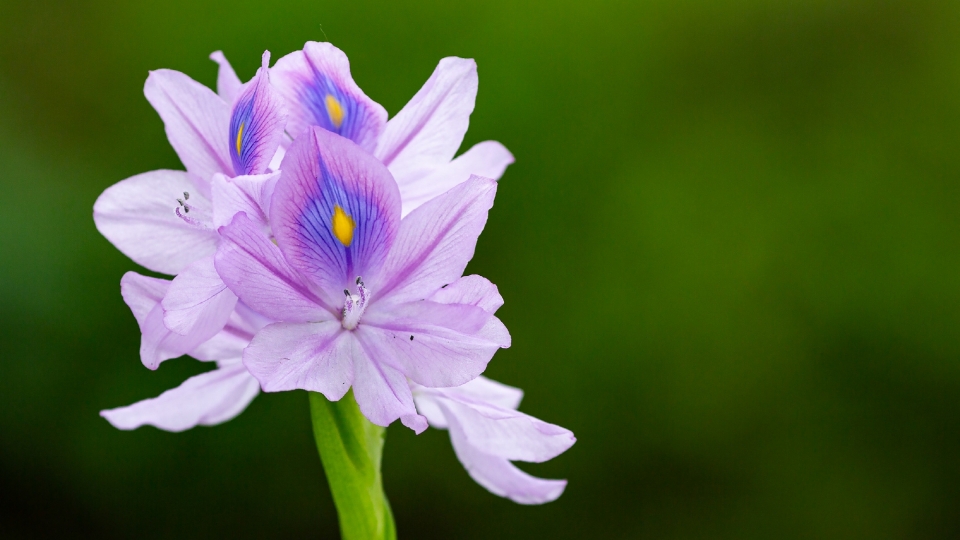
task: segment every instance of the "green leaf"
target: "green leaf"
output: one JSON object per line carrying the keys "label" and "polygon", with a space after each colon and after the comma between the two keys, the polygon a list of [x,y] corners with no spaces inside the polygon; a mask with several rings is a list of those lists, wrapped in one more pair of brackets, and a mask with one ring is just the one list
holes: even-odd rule
{"label": "green leaf", "polygon": [[382,453],[385,437],[385,428],[373,424],[366,419],[359,409],[351,391],[337,402],[330,402],[322,394],[309,392],[311,415],[315,439],[338,513],[342,540],[396,540],[396,532],[392,514],[383,489],[380,470]]}

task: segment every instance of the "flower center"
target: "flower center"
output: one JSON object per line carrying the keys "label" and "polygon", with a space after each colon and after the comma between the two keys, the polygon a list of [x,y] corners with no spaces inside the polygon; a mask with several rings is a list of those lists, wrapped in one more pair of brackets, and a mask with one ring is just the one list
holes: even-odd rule
{"label": "flower center", "polygon": [[356,282],[357,294],[351,294],[349,290],[344,289],[345,298],[344,307],[342,313],[342,325],[344,329],[353,330],[358,324],[366,306],[368,298],[368,292],[363,283],[361,277],[357,277]]}

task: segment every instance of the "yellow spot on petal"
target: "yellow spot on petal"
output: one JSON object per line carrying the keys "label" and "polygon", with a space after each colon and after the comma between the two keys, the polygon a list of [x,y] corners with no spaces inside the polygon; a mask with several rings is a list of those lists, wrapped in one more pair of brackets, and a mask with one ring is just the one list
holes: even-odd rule
{"label": "yellow spot on petal", "polygon": [[238,132],[236,140],[236,148],[237,156],[240,157],[241,152],[241,148],[242,136],[244,127],[244,123],[241,123]]}
{"label": "yellow spot on petal", "polygon": [[337,238],[345,247],[349,247],[352,242],[354,230],[356,225],[354,221],[339,205],[335,205],[334,212],[332,219],[332,229],[334,234]]}
{"label": "yellow spot on petal", "polygon": [[325,103],[328,116],[336,129],[339,129],[342,124],[344,117],[344,111],[339,101],[332,95],[328,94],[325,99]]}

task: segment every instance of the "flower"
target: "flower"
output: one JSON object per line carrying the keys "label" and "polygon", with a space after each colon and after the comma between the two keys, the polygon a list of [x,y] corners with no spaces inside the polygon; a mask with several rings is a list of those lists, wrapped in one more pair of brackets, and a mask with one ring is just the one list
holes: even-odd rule
{"label": "flower", "polygon": [[346,55],[330,43],[307,42],[301,51],[295,51],[278,60],[272,71],[273,80],[289,111],[288,133],[295,138],[313,126],[318,126],[351,140],[375,156],[389,169],[399,187],[403,217],[420,205],[465,181],[473,174],[497,180],[514,160],[509,151],[496,141],[482,141],[454,159],[469,125],[469,118],[474,108],[478,84],[476,63],[471,59],[451,57],[442,59],[424,85],[399,113],[388,121],[385,109],[364,94],[353,80]]}
{"label": "flower", "polygon": [[[269,52],[264,53],[259,73],[248,83],[241,86],[227,63],[221,70],[221,90],[234,98],[232,107],[221,97],[181,73],[168,70],[152,71],[143,90],[164,121],[168,138],[188,171],[154,171],[131,177],[107,189],[94,204],[94,220],[101,233],[131,259],[152,271],[176,276],[162,300],[162,325],[151,325],[145,335],[140,360],[153,370],[164,360],[185,354],[193,347],[216,335],[225,325],[238,300],[225,286],[212,265],[218,238],[216,227],[240,210],[265,222],[265,213],[257,207],[266,202],[277,175],[269,173],[270,163],[279,147],[285,123],[282,99],[271,87],[268,74]],[[214,53],[214,58],[225,64],[222,54]],[[173,339],[169,334],[184,336],[185,340]]]}
{"label": "flower", "polygon": [[181,431],[199,425],[215,425],[231,419],[243,411],[259,392],[259,383],[249,373],[241,362],[242,352],[254,334],[269,322],[242,304],[237,304],[223,330],[202,344],[189,343],[189,338],[170,333],[156,345],[146,338],[151,334],[151,326],[162,326],[163,311],[160,303],[172,283],[167,280],[147,277],[129,271],[121,280],[121,291],[125,301],[131,309],[144,335],[143,346],[183,349],[196,358],[207,361],[216,361],[218,368],[190,378],[178,387],[167,391],[155,398],[142,401],[126,407],[101,411],[101,415],[118,429],[132,429],[149,424],[168,431]]}
{"label": "flower", "polygon": [[572,446],[577,441],[569,430],[537,419],[517,411],[523,390],[504,385],[481,376],[461,386],[453,388],[427,388],[417,385],[413,386],[413,396],[418,412],[426,417],[431,427],[449,429],[452,444],[458,458],[473,479],[492,493],[522,504],[541,504],[555,500],[565,490],[566,480],[546,480],[531,476],[509,462],[513,460],[540,462],[552,459]]}
{"label": "flower", "polygon": [[245,213],[238,214],[229,225],[220,228],[222,239],[216,254],[216,269],[223,280],[245,304],[276,322],[261,329],[243,353],[244,366],[259,380],[264,391],[303,389],[319,392],[336,402],[352,387],[361,412],[374,424],[385,426],[397,419],[418,432],[426,428],[426,419],[416,413],[407,379],[426,387],[459,386],[479,376],[498,348],[510,346],[510,335],[496,316],[473,303],[451,302],[443,287],[457,287],[493,203],[497,183],[475,176],[417,208],[401,220],[399,187],[383,164],[349,140],[315,126],[299,136],[281,163],[282,174],[273,194],[270,213],[275,244]]}

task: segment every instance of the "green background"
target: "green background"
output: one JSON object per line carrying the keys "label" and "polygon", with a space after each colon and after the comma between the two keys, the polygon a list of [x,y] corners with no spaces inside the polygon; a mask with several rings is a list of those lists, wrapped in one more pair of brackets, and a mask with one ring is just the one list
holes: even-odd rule
{"label": "green background", "polygon": [[278,58],[312,40],[330,40],[348,54],[359,86],[394,115],[444,56],[476,57],[482,84],[464,148],[480,140],[499,139],[515,154],[469,270],[492,279],[507,301],[500,314],[513,335],[513,348],[499,352],[486,373],[527,393],[521,410],[574,430],[579,443],[552,462],[523,467],[540,476],[570,479],[558,502],[529,508],[493,496],[472,481],[455,458],[446,432],[433,429],[419,436],[396,424],[389,429],[383,467],[386,487],[402,538],[957,538],[960,532],[960,3],[953,0],[847,1],[591,1],[325,2],[50,1],[0,0],[0,536],[11,538],[58,534],[62,537],[337,537],[336,516],[311,437],[307,397],[302,391],[259,396],[242,416],[224,425],[172,434],[149,428],[121,433],[97,412],[156,395],[208,366],[184,357],[151,372],[138,362],[138,327],[119,295],[119,277],[136,267],[96,232],[91,216],[93,201],[109,185],[142,171],[181,167],[141,89],[149,69],[173,68],[212,86],[217,68],[206,55],[221,48],[244,80],[253,75],[265,48]]}

